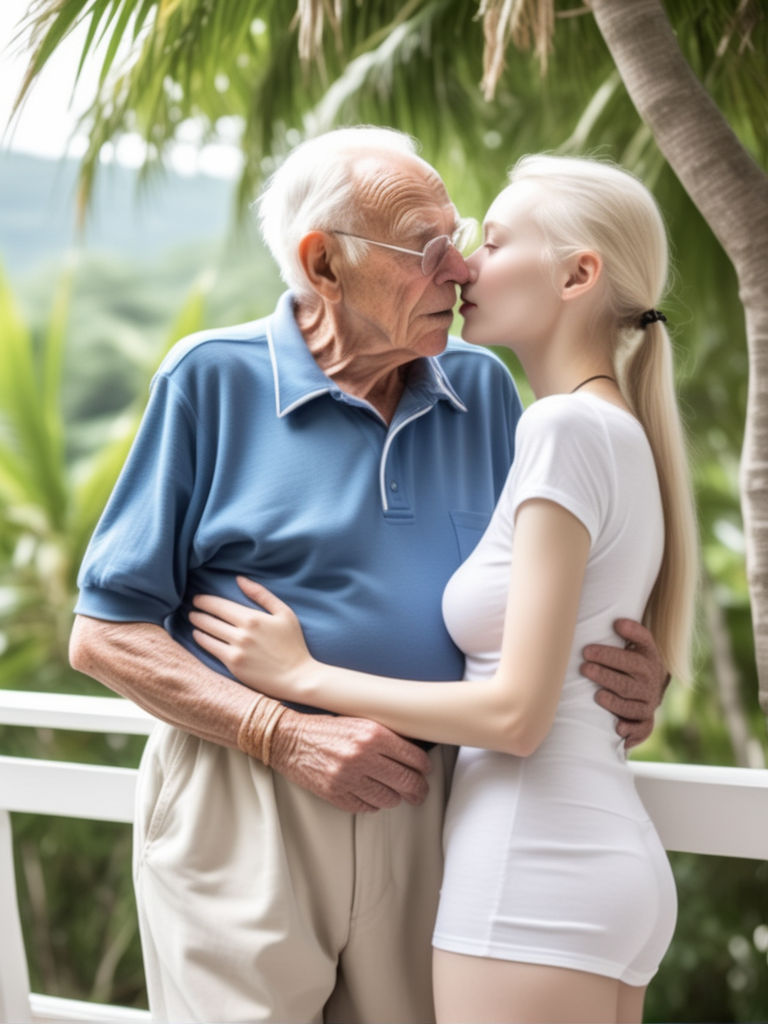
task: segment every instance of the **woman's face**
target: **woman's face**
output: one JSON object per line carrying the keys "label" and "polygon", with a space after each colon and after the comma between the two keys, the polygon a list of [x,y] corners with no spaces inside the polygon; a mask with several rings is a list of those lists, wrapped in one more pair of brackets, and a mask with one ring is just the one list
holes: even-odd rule
{"label": "woman's face", "polygon": [[548,253],[544,234],[530,213],[535,204],[545,200],[540,187],[530,182],[521,182],[509,186],[493,201],[484,221],[484,243],[466,260],[473,278],[462,288],[460,312],[464,317],[463,338],[475,344],[507,346],[515,350],[547,337],[554,327],[561,305],[557,271]]}

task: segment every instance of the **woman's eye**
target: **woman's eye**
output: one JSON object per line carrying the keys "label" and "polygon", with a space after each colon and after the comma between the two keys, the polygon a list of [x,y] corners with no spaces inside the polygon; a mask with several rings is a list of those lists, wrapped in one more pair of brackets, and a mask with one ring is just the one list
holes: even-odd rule
{"label": "woman's eye", "polygon": [[489,251],[494,251],[499,247],[491,241],[486,241],[483,246],[483,248]]}

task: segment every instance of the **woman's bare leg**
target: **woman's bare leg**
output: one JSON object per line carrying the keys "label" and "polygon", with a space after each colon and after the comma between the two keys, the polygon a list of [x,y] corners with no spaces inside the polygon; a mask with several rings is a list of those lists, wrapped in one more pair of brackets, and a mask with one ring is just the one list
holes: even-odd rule
{"label": "woman's bare leg", "polygon": [[575,970],[457,954],[439,950],[433,950],[433,978],[437,1024],[538,1024],[616,1024],[620,983],[612,978]]}
{"label": "woman's bare leg", "polygon": [[617,1018],[618,1024],[642,1024],[644,1000],[647,986],[631,986],[620,982],[618,997],[618,1011]]}

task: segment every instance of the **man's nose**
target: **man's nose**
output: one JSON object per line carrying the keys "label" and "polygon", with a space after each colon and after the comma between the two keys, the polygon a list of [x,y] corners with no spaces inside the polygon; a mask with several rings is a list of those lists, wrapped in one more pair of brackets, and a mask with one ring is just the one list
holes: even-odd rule
{"label": "man's nose", "polygon": [[460,252],[454,245],[450,245],[445,254],[435,274],[435,283],[442,284],[449,280],[461,286],[470,280],[470,272],[466,262]]}

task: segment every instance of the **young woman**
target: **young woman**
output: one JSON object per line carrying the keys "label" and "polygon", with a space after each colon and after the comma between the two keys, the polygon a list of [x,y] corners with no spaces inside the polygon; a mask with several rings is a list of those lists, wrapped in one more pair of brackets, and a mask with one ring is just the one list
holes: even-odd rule
{"label": "young woman", "polygon": [[319,663],[310,656],[294,613],[263,587],[240,579],[245,596],[268,612],[202,595],[191,615],[197,641],[245,683],[274,696],[377,720],[406,735],[461,745],[445,825],[445,872],[433,942],[436,1013],[439,1021],[641,1021],[644,992],[671,939],[676,915],[675,887],[665,852],[639,798],[611,717],[593,701],[593,687],[578,671],[586,640],[610,643],[616,617],[644,619],[673,675],[687,677],[696,568],[694,515],[673,382],[670,343],[658,305],[667,274],[667,245],[662,219],[648,190],[627,172],[597,161],[533,155],[520,161],[485,217],[483,245],[467,260],[473,278],[462,290],[463,337],[476,344],[509,346],[518,356],[537,398],[519,421],[514,465],[487,532],[444,590],[444,618],[455,642],[466,654],[465,685],[386,679]]}

